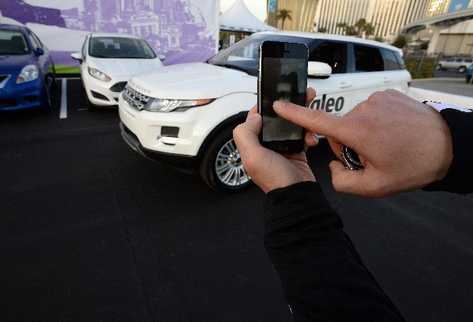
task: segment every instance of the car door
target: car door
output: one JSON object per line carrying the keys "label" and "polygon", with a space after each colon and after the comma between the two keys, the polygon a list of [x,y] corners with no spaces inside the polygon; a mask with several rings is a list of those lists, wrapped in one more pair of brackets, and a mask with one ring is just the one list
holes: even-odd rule
{"label": "car door", "polygon": [[[47,48],[45,48],[39,38],[35,36],[33,32],[30,31],[28,34],[28,37],[32,47],[33,51],[33,55],[35,55],[40,70],[42,75],[46,75],[49,71],[49,53],[47,52]],[[36,53],[38,49],[44,50],[42,55],[37,55]]]}
{"label": "car door", "polygon": [[352,91],[352,107],[353,107],[366,100],[374,92],[386,89],[390,81],[389,76],[384,71],[384,59],[378,47],[359,43],[354,43],[350,45],[351,52],[350,54],[353,58],[353,72],[350,76],[351,82],[353,84]]}
{"label": "car door", "polygon": [[442,67],[444,68],[447,69],[453,68],[454,64],[454,59],[450,58],[445,59],[442,63]]}
{"label": "car door", "polygon": [[314,109],[321,110],[340,115],[345,113],[353,107],[352,97],[353,95],[353,83],[348,73],[348,69],[350,64],[348,53],[348,43],[341,41],[328,40],[322,39],[318,39],[311,45],[310,52],[309,61],[314,61],[326,63],[332,67],[332,75],[326,79],[318,79],[309,77],[308,82],[308,86],[313,87],[317,93],[317,97],[311,102],[310,107]]}
{"label": "car door", "polygon": [[406,93],[408,89],[408,83],[411,79],[409,73],[406,71],[401,63],[400,54],[398,58],[396,53],[392,50],[385,48],[380,48],[383,57],[384,63],[384,75],[383,77],[384,89],[394,89],[399,91],[403,93]]}

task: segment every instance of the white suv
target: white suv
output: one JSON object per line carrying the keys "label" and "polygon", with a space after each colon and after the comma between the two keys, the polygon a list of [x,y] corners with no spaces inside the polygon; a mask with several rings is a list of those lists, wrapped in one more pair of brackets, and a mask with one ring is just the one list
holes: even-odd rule
{"label": "white suv", "polygon": [[[189,172],[198,172],[206,183],[215,190],[236,191],[250,185],[250,179],[244,170],[232,137],[232,129],[244,120],[248,111],[257,101],[257,75],[260,43],[267,40],[298,42],[306,44],[310,49],[310,62],[320,62],[328,64],[333,71],[327,73],[328,66],[317,76],[309,76],[308,85],[317,89],[318,96],[311,104],[312,108],[338,114],[345,114],[376,91],[392,88],[406,93],[411,76],[405,68],[399,49],[388,45],[357,38],[313,33],[265,32],[255,34],[220,52],[205,63],[192,63],[163,67],[158,72],[138,76],[131,79],[119,100],[119,112],[123,138],[132,149],[149,158],[167,161]],[[322,68],[324,64],[311,64]]]}
{"label": "white suv", "polygon": [[447,58],[439,61],[437,65],[437,70],[443,70],[454,69],[461,73],[465,73],[468,68],[473,64],[473,59],[471,58]]}

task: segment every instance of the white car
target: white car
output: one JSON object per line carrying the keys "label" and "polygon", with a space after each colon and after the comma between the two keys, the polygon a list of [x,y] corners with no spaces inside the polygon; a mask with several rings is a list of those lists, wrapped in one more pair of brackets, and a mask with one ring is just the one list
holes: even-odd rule
{"label": "white car", "polygon": [[93,33],[87,36],[80,52],[71,54],[72,58],[80,62],[80,70],[83,87],[88,98],[89,108],[93,108],[96,106],[112,106],[117,105],[119,96],[125,87],[129,79],[134,76],[147,72],[153,71],[163,66],[160,59],[146,41],[140,38],[129,35]]}
{"label": "white car", "polygon": [[473,65],[473,59],[471,58],[447,58],[439,61],[437,65],[437,70],[449,70],[454,69],[461,73],[465,73],[469,67]]}
{"label": "white car", "polygon": [[257,79],[260,42],[266,40],[304,42],[310,49],[308,85],[317,89],[318,97],[310,104],[311,108],[342,115],[377,91],[394,88],[406,94],[411,77],[404,65],[400,51],[396,48],[382,43],[349,37],[312,33],[266,32],[255,34],[220,52],[205,63],[191,63],[164,67],[158,72],[141,75],[131,79],[119,100],[119,111],[123,138],[132,149],[149,158],[169,161],[190,172],[198,172],[209,186],[217,190],[236,191],[250,185],[250,179],[246,174],[232,137],[232,129],[244,120],[249,109],[257,103]]}

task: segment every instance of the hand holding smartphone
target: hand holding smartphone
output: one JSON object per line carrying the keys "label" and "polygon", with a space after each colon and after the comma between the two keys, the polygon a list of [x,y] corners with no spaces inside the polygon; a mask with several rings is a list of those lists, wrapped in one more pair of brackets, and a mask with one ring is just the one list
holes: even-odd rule
{"label": "hand holding smartphone", "polygon": [[263,126],[260,135],[260,140],[263,146],[280,153],[287,154],[302,152],[304,148],[304,129],[278,116],[273,109],[273,103],[278,100],[288,101],[298,105],[305,106],[306,102],[307,80],[308,48],[305,44],[273,41],[266,41],[261,44],[258,85],[258,112],[262,115]]}

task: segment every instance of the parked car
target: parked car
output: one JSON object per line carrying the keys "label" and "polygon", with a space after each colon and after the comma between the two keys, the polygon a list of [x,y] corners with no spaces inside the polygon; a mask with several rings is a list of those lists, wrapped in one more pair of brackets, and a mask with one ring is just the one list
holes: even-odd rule
{"label": "parked car", "polygon": [[55,82],[54,75],[54,64],[50,56],[49,51],[32,31],[26,27],[6,24],[0,24],[0,111],[11,110],[16,110],[41,107],[47,110],[51,110],[52,106],[52,99]]}
{"label": "parked car", "polygon": [[214,189],[225,191],[237,191],[249,185],[250,179],[244,169],[232,136],[232,130],[238,124],[244,121],[248,111],[256,102],[259,49],[262,42],[268,40],[297,42],[306,44],[310,50],[309,68],[313,73],[309,76],[308,85],[317,89],[318,97],[311,102],[311,108],[341,115],[348,112],[376,91],[391,89],[407,92],[411,76],[405,68],[401,53],[397,48],[377,42],[351,37],[311,33],[265,32],[255,34],[220,52],[205,63],[180,64],[163,67],[159,72],[144,74],[131,79],[119,100],[119,113],[121,121],[122,137],[132,149],[148,158],[167,161],[186,170],[199,173],[205,182]]}
{"label": "parked car", "polygon": [[473,65],[470,65],[467,70],[466,73],[465,77],[466,79],[466,83],[472,83],[473,73]]}
{"label": "parked car", "polygon": [[461,73],[465,73],[468,68],[473,64],[473,59],[471,58],[445,58],[447,59],[442,59],[438,62],[437,66],[437,70],[452,70],[452,69],[456,70]]}
{"label": "parked car", "polygon": [[132,77],[139,74],[152,71],[164,65],[148,43],[144,40],[135,36],[119,34],[114,34],[92,33],[87,36],[84,42],[81,52],[71,54],[72,58],[80,62],[81,77],[84,90],[88,99],[88,107],[93,108],[96,106],[112,106],[117,105],[119,95],[125,87],[128,80]]}

